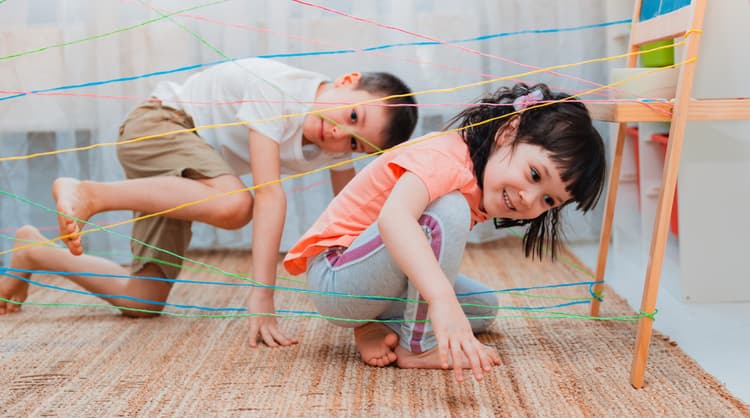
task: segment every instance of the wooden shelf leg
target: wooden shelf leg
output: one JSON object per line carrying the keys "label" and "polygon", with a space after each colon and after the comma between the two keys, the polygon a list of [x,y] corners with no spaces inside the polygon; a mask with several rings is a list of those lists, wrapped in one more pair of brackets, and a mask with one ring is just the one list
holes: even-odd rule
{"label": "wooden shelf leg", "polygon": [[[649,261],[647,268],[642,299],[640,313],[649,315],[655,313],[660,278],[668,236],[670,219],[677,179],[682,145],[684,141],[685,117],[677,118],[670,129],[670,137],[667,148],[667,156],[664,170],[651,243]],[[653,324],[653,318],[646,316],[639,320],[631,370],[631,384],[636,388],[642,388],[644,383],[644,377]]]}
{"label": "wooden shelf leg", "polygon": [[[669,227],[669,219],[671,212],[676,181],[670,181],[671,184],[663,184],[659,199],[657,213],[651,245],[650,255],[641,303],[640,314],[651,314],[655,313],[660,278]],[[644,377],[653,324],[653,318],[646,316],[640,318],[637,333],[631,370],[631,384],[636,388],[642,388],[644,383]],[[677,168],[674,163],[675,179]],[[665,175],[665,179],[672,177]]]}
{"label": "wooden shelf leg", "polygon": [[[593,293],[601,298],[603,287],[603,283],[605,273],[612,228],[623,155],[627,123],[619,123],[617,129],[616,141],[606,198],[601,230],[600,234],[598,255],[596,269],[595,281],[597,282],[593,287]],[[601,302],[600,299],[595,297],[592,301],[590,312],[591,316],[598,316]]]}

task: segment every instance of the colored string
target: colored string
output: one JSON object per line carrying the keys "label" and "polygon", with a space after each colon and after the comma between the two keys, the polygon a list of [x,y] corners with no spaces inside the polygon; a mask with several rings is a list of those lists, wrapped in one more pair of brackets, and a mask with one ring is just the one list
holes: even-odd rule
{"label": "colored string", "polygon": [[[630,23],[630,19],[624,20],[572,27],[532,30],[525,30],[486,35],[472,38],[447,41],[453,43],[457,43],[470,42],[523,34],[564,32],[606,27],[614,25]],[[414,42],[410,44],[404,43],[387,45],[365,49],[357,49],[357,52],[362,52],[371,54],[380,57],[386,57],[395,60],[404,61],[423,65],[427,64],[438,68],[449,69],[453,71],[467,73],[487,78],[493,78],[497,76],[460,68],[411,58],[396,57],[376,52],[380,48],[389,48],[397,45],[402,46],[415,45],[413,46],[429,45],[433,43],[429,42]],[[252,31],[269,33],[317,45],[337,45],[333,43],[316,40],[281,32],[276,31],[266,28],[259,28],[241,24],[231,23],[190,14],[180,14],[179,16],[207,22],[229,27]],[[555,90],[571,91],[559,87],[549,86]],[[130,0],[121,0],[121,1],[130,3]]]}
{"label": "colored string", "polygon": [[[493,119],[496,120],[504,117],[508,117],[521,111],[517,111],[506,115],[502,115],[498,117],[489,119],[487,120],[478,122],[472,125],[476,126],[487,123],[491,122]],[[552,103],[543,103],[537,105],[531,106],[526,109],[536,108],[546,106]],[[420,142],[425,140],[430,139],[430,135],[419,140],[415,140],[416,142]],[[466,129],[473,126],[470,125],[463,128],[458,128],[452,130],[457,131],[461,129]],[[401,147],[398,146],[391,149],[395,149]],[[569,304],[576,304],[573,302]],[[404,147],[404,144],[400,145]],[[109,231],[113,233],[115,231]],[[219,270],[217,267],[213,267]],[[438,136],[435,135],[431,137]],[[600,87],[600,89],[604,87]],[[305,173],[300,173],[303,174]],[[181,256],[176,256],[179,257]]]}
{"label": "colored string", "polygon": [[[369,157],[400,148],[403,146],[408,146],[431,139],[449,132],[455,132],[484,124],[520,113],[516,111],[507,114],[492,118],[459,128],[450,129],[442,133],[437,133],[430,135],[401,144],[388,150],[383,150],[369,155],[365,155],[345,161],[278,179],[250,187],[215,195],[211,197],[197,201],[186,203],[173,208],[135,218],[103,227],[81,219],[65,214],[60,214],[81,223],[93,226],[95,229],[80,231],[79,237],[95,230],[106,230],[123,224],[130,223],[156,216],[160,216],[182,208],[190,206],[233,194],[252,190],[272,184],[276,184],[285,181],[354,162]],[[0,255],[37,245],[42,245],[62,239],[68,238],[74,234],[67,235],[54,238],[45,242],[23,245],[9,250],[1,251]],[[647,73],[638,74],[611,84],[615,85],[627,82],[631,79],[644,76],[661,69],[657,68]],[[527,108],[528,109],[538,108],[547,106],[558,101],[550,101],[552,102],[538,104]],[[17,199],[24,200],[28,203],[33,204],[35,203],[2,190],[0,190],[0,194],[4,194],[17,197]],[[608,86],[602,86],[587,91],[586,94],[606,88]],[[153,136],[138,138],[131,140],[122,142],[133,142],[137,140],[146,139]],[[383,99],[373,99],[362,103],[379,101]],[[472,84],[482,84],[487,83],[487,81],[483,81]],[[198,128],[179,131],[194,131]],[[36,205],[47,210],[51,210],[40,205]],[[153,247],[148,244],[140,243],[145,246]],[[685,63],[673,64],[673,66],[684,64]],[[169,254],[179,258],[177,254]]]}
{"label": "colored string", "polygon": [[[0,61],[33,54],[53,49],[72,45],[103,38],[116,34],[124,32],[141,27],[167,18],[170,16],[163,16],[163,17],[148,20],[135,25],[129,26],[112,31],[75,40],[51,45],[35,49],[3,56],[0,56]],[[172,14],[177,14],[225,2],[228,0],[216,0],[211,2],[205,3],[175,12]]]}
{"label": "colored string", "polygon": [[[163,16],[196,39],[201,43],[209,48],[223,58],[232,62],[236,62],[229,56],[202,37],[197,33],[180,22],[172,18],[172,14],[168,14],[162,13],[162,11],[147,4],[142,0],[138,0],[143,6],[148,8]],[[325,120],[329,123],[341,129],[361,142],[370,146],[375,150],[380,151],[380,148],[375,144],[337,121],[322,113],[314,110],[313,114]],[[247,67],[236,64],[250,74],[275,88],[282,97],[288,96],[298,100],[282,89],[277,85],[256,73],[252,71]]]}
{"label": "colored string", "polygon": [[655,321],[655,316],[658,312],[658,309],[655,309],[654,312],[651,313],[647,313],[641,310],[640,313],[641,317],[648,318],[652,320],[653,321]]}
{"label": "colored string", "polygon": [[[32,94],[88,87],[120,82],[129,81],[187,71],[220,64],[230,60],[220,60],[206,63],[180,67],[175,69],[148,73],[136,76],[118,78],[50,88],[32,90]],[[325,55],[348,54],[362,51],[367,52],[398,46],[410,46],[409,42],[404,44],[382,45],[368,48],[356,49],[342,49],[326,51],[313,51],[294,53],[287,53],[256,55],[257,58],[284,58]],[[454,43],[469,42],[477,38],[470,38],[468,39],[460,39],[455,41],[443,42],[436,40],[429,41],[430,43],[451,45]],[[540,68],[497,57],[492,56],[492,58],[506,61],[521,66],[528,68]],[[17,94],[8,96],[0,97],[0,101],[26,96],[28,94]],[[605,25],[621,24],[626,21],[616,21],[614,22],[607,22]],[[507,36],[521,34],[518,32],[509,32]],[[488,37],[498,36],[502,34],[496,34],[494,35],[484,35]],[[584,81],[590,84],[593,82],[582,79],[577,80]],[[555,74],[563,76],[578,79],[567,75]],[[555,31],[558,29],[549,29],[549,31]],[[417,46],[421,43],[412,43]]]}
{"label": "colored string", "polygon": [[[415,42],[409,42],[386,44],[358,49],[342,49],[326,52],[335,53],[347,53],[359,51],[369,52],[373,51],[412,46],[430,46],[434,45],[467,43],[528,34],[544,34],[569,32],[607,27],[631,23],[631,19],[624,19],[607,22],[569,27],[539,29],[530,29],[490,34],[467,38],[456,39],[443,42],[435,40]],[[141,27],[175,16],[185,17],[237,28],[269,32],[274,32],[266,28],[253,28],[246,25],[227,23],[204,17],[184,13],[194,10],[224,2],[228,0],[216,0],[162,15],[161,17],[147,20],[138,24],[121,28],[108,32],[94,35],[67,42],[49,45],[26,51],[0,56],[0,60],[5,60],[33,54],[56,48],[68,46],[102,38]],[[307,38],[289,35],[291,38],[310,42]],[[153,10],[165,10],[148,6]],[[8,0],[1,0],[1,4]]]}
{"label": "colored string", "polygon": [[[104,252],[94,251],[86,251],[85,254],[91,255],[112,257],[131,257],[134,259],[180,268],[191,271],[198,272],[211,272],[215,273],[217,272],[206,268],[196,267],[188,265],[175,263],[160,259],[151,257],[144,257],[131,254]],[[302,284],[306,282],[303,280],[281,275],[277,275],[276,279]],[[37,242],[36,241],[20,239],[3,234],[0,234],[0,237],[10,240],[31,243]],[[55,244],[47,244],[42,246],[54,248],[65,249]],[[126,276],[133,279],[136,276]],[[248,279],[249,279],[249,276],[243,276]],[[29,271],[30,274],[33,271]]]}
{"label": "colored string", "polygon": [[[242,318],[261,316],[265,316],[281,318],[302,318],[323,319],[331,321],[340,321],[365,323],[369,322],[392,323],[427,323],[431,320],[393,319],[353,319],[328,316],[313,312],[280,310],[275,313],[194,314],[123,307],[117,307],[109,304],[61,303],[20,302],[0,297],[0,301],[17,305],[26,305],[46,307],[88,307],[105,308],[147,313],[157,315],[187,318],[211,318],[215,319]],[[594,316],[561,312],[545,312],[539,315],[511,315],[477,316],[466,317],[470,320],[478,320],[512,318],[560,319],[573,319],[603,321],[637,322],[641,318],[649,316],[644,314],[612,316],[613,317]]]}
{"label": "colored string", "polygon": [[[655,312],[651,314],[646,314],[642,312],[641,314],[644,316],[645,316],[649,317],[653,319],[653,316],[657,313]],[[191,305],[174,305],[180,307],[189,306]],[[0,0],[0,4],[5,1],[6,0],[2,0],[1,2]],[[96,294],[95,294],[91,294],[95,296],[100,296]],[[213,308],[216,309],[225,309],[223,308]],[[125,297],[117,297],[120,298],[127,298]],[[12,302],[14,301],[9,301]],[[210,308],[205,308],[208,309]],[[599,319],[601,318],[596,318]]]}
{"label": "colored string", "polygon": [[[142,97],[118,95],[104,95],[89,93],[58,92],[36,93],[31,91],[13,90],[0,90],[0,94],[20,94],[44,96],[81,97],[97,99],[124,100],[136,102],[141,102],[148,101],[152,97]],[[395,104],[385,103],[371,103],[364,105],[371,107],[462,107],[489,106],[501,107],[506,106],[512,106],[512,104],[502,103],[451,102],[434,103]],[[249,103],[282,103],[285,101],[277,100],[245,99],[222,101],[206,101],[175,99],[169,101],[182,104],[205,105],[225,105]],[[602,99],[570,100],[570,102],[591,103],[610,103],[633,102],[639,102],[642,100],[613,98],[614,99]],[[348,105],[352,103],[348,102],[322,101],[294,101],[294,103],[304,104],[343,105]],[[669,99],[654,98],[649,100],[667,102]]]}
{"label": "colored string", "polygon": [[[107,279],[134,279],[164,282],[173,284],[178,283],[238,287],[249,287],[271,289],[282,291],[317,295],[341,297],[349,299],[380,300],[409,303],[427,303],[422,300],[376,295],[360,295],[337,292],[320,291],[310,289],[252,283],[246,280],[242,283],[238,283],[215,281],[206,281],[145,276],[122,275],[86,272],[56,271],[22,269],[10,267],[0,267],[1,274],[34,284],[38,283],[11,273],[38,274],[65,276],[96,277]],[[459,293],[456,297],[466,297],[479,294],[501,294],[516,292],[591,285],[591,282],[579,282],[575,283],[564,283],[533,287],[498,290],[491,290],[474,293]],[[572,298],[572,304],[587,303],[592,299],[586,298]],[[488,307],[484,305],[467,304],[464,306],[477,306]],[[91,293],[78,291],[82,295]],[[113,298],[119,298],[119,296],[108,295]],[[560,304],[554,306],[567,306],[567,304]],[[95,296],[104,297],[97,294],[90,294]]]}
{"label": "colored string", "polygon": [[[100,274],[88,272],[72,272],[20,269],[9,267],[0,269],[0,271],[8,271],[31,274],[42,274],[66,276],[81,276],[126,279],[136,278],[136,279],[160,281],[175,283],[203,284],[248,287],[259,287],[250,283],[244,283],[240,284],[228,282],[185,280],[145,276],[123,275]],[[591,298],[581,298],[552,295],[537,295],[526,293],[533,290],[572,286],[587,285],[591,288],[596,282],[582,282],[580,283],[571,283],[534,287],[518,288],[458,294],[457,296],[462,297],[486,293],[508,294],[530,298],[572,300],[576,301],[589,300]],[[208,269],[181,265],[154,258],[141,257],[133,255],[132,258],[178,267],[197,272],[214,272]],[[278,275],[277,279],[285,280],[304,284],[306,281]],[[86,254],[93,255],[97,254],[110,256],[114,254],[90,251]],[[3,235],[3,237],[25,242],[33,242],[33,241],[17,239]],[[50,244],[45,246],[65,250],[59,246]],[[398,298],[394,298],[398,301],[406,302],[409,300]],[[284,290],[298,291],[300,289],[290,288]],[[328,295],[335,295],[332,293],[321,293]],[[121,254],[125,257],[129,254]],[[245,279],[250,278],[244,275]]]}
{"label": "colored string", "polygon": [[[397,27],[384,24],[374,21],[345,13],[335,9],[319,5],[311,2],[300,0],[291,0],[297,3],[316,8],[351,19],[379,27],[404,33],[409,35],[454,48],[473,54],[498,60],[520,66],[526,68],[541,69],[539,67],[519,62],[458,45],[450,42],[442,41],[436,38]],[[583,82],[590,85],[599,86],[603,85],[588,80],[573,76],[552,71],[544,71],[553,75],[572,79]]]}
{"label": "colored string", "polygon": [[[623,58],[633,55],[638,55],[656,50],[657,48],[651,50],[635,51],[612,56],[581,61],[576,63],[562,64],[545,68],[493,79],[470,83],[447,88],[423,90],[406,94],[394,95],[359,102],[348,105],[336,106],[320,110],[320,112],[336,110],[387,101],[391,99],[412,96],[441,93],[450,93],[464,89],[486,85],[509,79],[530,76],[553,69],[569,68],[591,63],[609,61]],[[31,154],[22,156],[0,157],[0,162],[16,160],[21,160],[70,152],[94,149],[99,147],[125,144],[153,138],[189,132],[196,132],[202,130],[267,122],[282,119],[304,116],[316,112],[304,112],[282,115],[250,121],[241,121],[226,123],[200,126],[194,128],[177,130],[159,134],[146,136],[124,141],[92,144],[87,146]],[[694,61],[695,59],[665,67],[655,68],[651,71],[637,74],[609,84],[579,93],[585,95],[600,91],[609,87],[623,84],[634,79],[681,65],[685,63]],[[682,43],[678,43],[673,46],[678,46]],[[333,168],[329,166],[322,169]],[[356,161],[356,158],[348,162]]]}
{"label": "colored string", "polygon": [[[157,301],[129,296],[89,292],[40,282],[10,273],[8,271],[29,271],[18,269],[4,269],[0,269],[0,274],[40,287],[87,296],[92,296],[104,299],[118,299],[129,300],[140,303],[156,305],[166,307],[174,307],[184,309],[190,309],[216,311],[230,310],[235,311],[245,311],[245,307],[210,307],[195,305],[176,304],[163,301]],[[589,299],[558,304],[534,307],[524,307],[467,303],[459,303],[463,307],[473,307],[502,310],[537,311],[562,308],[580,304],[589,304]],[[294,289],[299,293],[318,294],[368,300],[385,300],[398,302],[426,304],[426,301],[390,297],[342,294],[335,292],[312,291],[308,289]],[[184,283],[186,281],[173,279],[165,280],[161,278],[151,278],[145,277],[142,279]],[[124,276],[104,275],[99,276],[120,278]],[[91,276],[91,274],[72,273],[83,276]],[[212,282],[198,282],[202,284],[215,284]],[[239,285],[228,283],[220,283],[224,285]],[[112,304],[116,308],[122,308],[122,306]],[[49,272],[49,274],[58,274],[58,272]],[[71,273],[62,272],[66,275],[71,275]],[[187,281],[191,283],[196,283],[196,281]]]}

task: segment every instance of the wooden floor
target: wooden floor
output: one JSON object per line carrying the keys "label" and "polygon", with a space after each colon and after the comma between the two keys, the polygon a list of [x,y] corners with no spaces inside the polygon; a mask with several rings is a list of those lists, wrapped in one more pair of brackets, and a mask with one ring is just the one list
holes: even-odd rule
{"label": "wooden floor", "polygon": [[[26,305],[20,313],[0,318],[0,416],[112,416],[119,415],[180,416],[516,416],[750,416],[750,411],[670,341],[657,334],[652,342],[645,390],[633,390],[627,381],[635,327],[631,322],[549,318],[550,311],[586,315],[589,305],[577,305],[538,312],[523,309],[563,303],[588,296],[588,286],[567,286],[529,292],[500,293],[500,304],[509,308],[502,310],[490,333],[479,336],[482,341],[496,347],[504,361],[482,382],[456,383],[450,372],[438,370],[408,370],[368,367],[359,360],[350,331],[316,318],[297,317],[282,319],[284,328],[302,340],[300,345],[284,349],[248,348],[245,318],[191,318],[171,316],[142,320],[124,318],[107,307]],[[523,258],[518,239],[513,238],[468,246],[462,271],[497,289],[521,288],[590,281],[589,273],[576,266],[571,254],[564,254],[560,263],[532,262]],[[178,283],[168,301],[173,304],[242,308],[247,288],[204,284]],[[190,253],[191,257],[234,273],[249,272],[252,260],[247,252]],[[99,303],[96,299],[55,289],[33,287],[28,302],[48,304],[76,304]],[[278,291],[277,310],[315,311],[303,292]],[[607,289],[601,315],[614,316],[633,314],[622,299]],[[184,270],[181,279],[236,283],[240,281],[201,271]],[[34,280],[72,288],[63,278],[34,276]],[[169,307],[165,310],[179,314],[195,314],[193,309]],[[280,286],[304,287],[303,283],[281,281]]]}

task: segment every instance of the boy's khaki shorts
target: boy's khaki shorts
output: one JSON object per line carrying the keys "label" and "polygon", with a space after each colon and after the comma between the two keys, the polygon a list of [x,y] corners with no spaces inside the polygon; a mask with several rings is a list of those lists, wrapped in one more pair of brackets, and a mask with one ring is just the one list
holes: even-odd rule
{"label": "boy's khaki shorts", "polygon": [[[117,155],[128,179],[161,176],[178,176],[193,179],[211,178],[234,173],[223,158],[195,132],[181,132],[118,145]],[[161,250],[165,250],[176,255],[183,256],[190,242],[191,236],[191,222],[159,216],[133,222],[132,236],[136,241],[131,241],[131,247],[134,258],[132,264],[132,272],[139,272],[149,261],[159,267],[166,278],[175,279],[181,270],[182,260]],[[119,142],[167,132],[194,128],[193,119],[184,112],[163,105],[155,99],[134,109],[119,128]],[[155,262],[151,259],[163,260],[169,264]],[[134,217],[141,217],[144,213],[134,213]]]}

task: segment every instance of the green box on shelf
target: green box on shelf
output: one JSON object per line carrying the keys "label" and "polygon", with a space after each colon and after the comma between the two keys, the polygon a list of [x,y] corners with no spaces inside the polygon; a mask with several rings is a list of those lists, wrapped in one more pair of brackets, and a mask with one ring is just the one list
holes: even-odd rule
{"label": "green box on shelf", "polygon": [[[640,66],[645,67],[663,67],[675,64],[674,63],[674,47],[669,47],[646,53],[640,55]],[[642,45],[640,48],[641,51],[647,51],[664,46],[673,45],[673,39],[667,39],[669,40],[659,41]]]}

